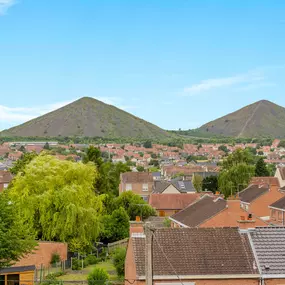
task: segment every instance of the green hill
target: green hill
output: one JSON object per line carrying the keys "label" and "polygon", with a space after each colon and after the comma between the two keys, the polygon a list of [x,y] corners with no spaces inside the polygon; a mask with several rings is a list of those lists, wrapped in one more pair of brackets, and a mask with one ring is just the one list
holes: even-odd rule
{"label": "green hill", "polygon": [[277,138],[280,137],[285,138],[285,108],[284,108],[269,101],[262,100],[245,107],[237,111],[205,124],[198,129],[197,130],[198,132],[211,134],[215,135],[237,137],[273,137]]}
{"label": "green hill", "polygon": [[94,137],[117,138],[126,138],[163,139],[172,137],[173,135],[150,123],[120,109],[89,97],[84,97],[59,109],[34,119],[18,126],[11,128],[0,133],[2,137],[8,136],[15,137],[66,137]]}

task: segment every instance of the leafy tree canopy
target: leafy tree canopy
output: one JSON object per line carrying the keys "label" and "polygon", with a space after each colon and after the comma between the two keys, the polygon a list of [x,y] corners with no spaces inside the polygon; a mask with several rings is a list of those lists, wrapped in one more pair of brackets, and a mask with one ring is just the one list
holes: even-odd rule
{"label": "leafy tree canopy", "polygon": [[95,196],[93,189],[93,183],[96,179],[96,169],[92,163],[85,164],[59,160],[53,156],[45,155],[40,155],[32,160],[24,169],[24,175],[19,174],[15,177],[12,185],[8,192],[9,197],[19,208],[19,213],[24,223],[31,225],[39,238],[44,240],[67,241],[76,238],[80,240],[82,244],[89,245],[96,240],[99,233],[99,220],[102,207],[102,203],[100,198]]}
{"label": "leafy tree canopy", "polygon": [[16,261],[17,261],[26,254],[32,251],[36,244],[34,237],[27,224],[23,223],[23,220],[21,219],[14,203],[12,203],[5,193],[0,193],[0,269],[10,266]]}
{"label": "leafy tree canopy", "polygon": [[210,191],[214,193],[217,191],[218,191],[218,180],[217,176],[208,176],[210,177],[206,177],[203,179],[202,186],[202,190],[205,191]]}
{"label": "leafy tree canopy", "polygon": [[259,158],[256,164],[255,169],[255,176],[258,177],[265,177],[270,175],[269,171],[263,158]]}
{"label": "leafy tree canopy", "polygon": [[25,166],[31,162],[34,158],[38,156],[37,153],[33,152],[29,153],[24,153],[19,160],[17,160],[14,164],[12,168],[10,168],[10,172],[15,175],[19,173],[20,172],[24,172],[24,170]]}

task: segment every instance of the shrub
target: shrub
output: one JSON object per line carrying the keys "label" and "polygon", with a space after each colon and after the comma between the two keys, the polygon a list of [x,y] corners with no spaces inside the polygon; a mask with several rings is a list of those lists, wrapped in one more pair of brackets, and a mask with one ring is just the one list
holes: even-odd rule
{"label": "shrub", "polygon": [[171,227],[171,220],[169,218],[165,218],[163,222],[164,227],[168,227],[167,228]]}
{"label": "shrub", "polygon": [[107,284],[107,282],[109,278],[109,276],[106,270],[101,268],[95,268],[88,276],[88,285],[103,285]]}
{"label": "shrub", "polygon": [[118,277],[119,276],[124,276],[125,268],[126,248],[117,248],[114,253],[113,258],[113,263],[116,269]]}
{"label": "shrub", "polygon": [[92,255],[88,255],[85,260],[89,265],[94,265],[98,263],[99,261],[99,260],[96,256]]}
{"label": "shrub", "polygon": [[55,251],[52,255],[51,259],[50,264],[54,264],[61,261],[60,255],[56,252]]}
{"label": "shrub", "polygon": [[72,270],[78,270],[82,269],[82,261],[76,258],[73,258],[72,261]]}
{"label": "shrub", "polygon": [[45,278],[45,280],[40,284],[47,285],[61,285],[62,283],[62,281],[55,279],[57,278],[56,274],[48,274]]}

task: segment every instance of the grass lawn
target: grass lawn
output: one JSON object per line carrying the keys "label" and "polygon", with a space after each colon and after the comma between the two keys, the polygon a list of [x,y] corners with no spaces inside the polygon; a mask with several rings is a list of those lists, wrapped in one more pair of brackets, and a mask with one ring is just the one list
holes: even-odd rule
{"label": "grass lawn", "polygon": [[108,261],[101,262],[95,265],[91,265],[87,267],[82,270],[76,271],[67,271],[66,275],[65,275],[58,277],[58,280],[69,281],[82,281],[87,280],[88,274],[95,268],[101,268],[105,269],[108,273],[111,281],[119,280],[119,279],[116,273],[116,270],[111,260],[106,260]]}

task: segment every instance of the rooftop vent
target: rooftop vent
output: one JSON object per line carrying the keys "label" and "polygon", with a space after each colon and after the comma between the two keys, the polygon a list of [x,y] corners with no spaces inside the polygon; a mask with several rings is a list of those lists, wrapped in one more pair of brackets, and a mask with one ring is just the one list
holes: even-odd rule
{"label": "rooftop vent", "polygon": [[264,266],[265,270],[269,270],[270,268],[271,267],[267,264],[265,265]]}

